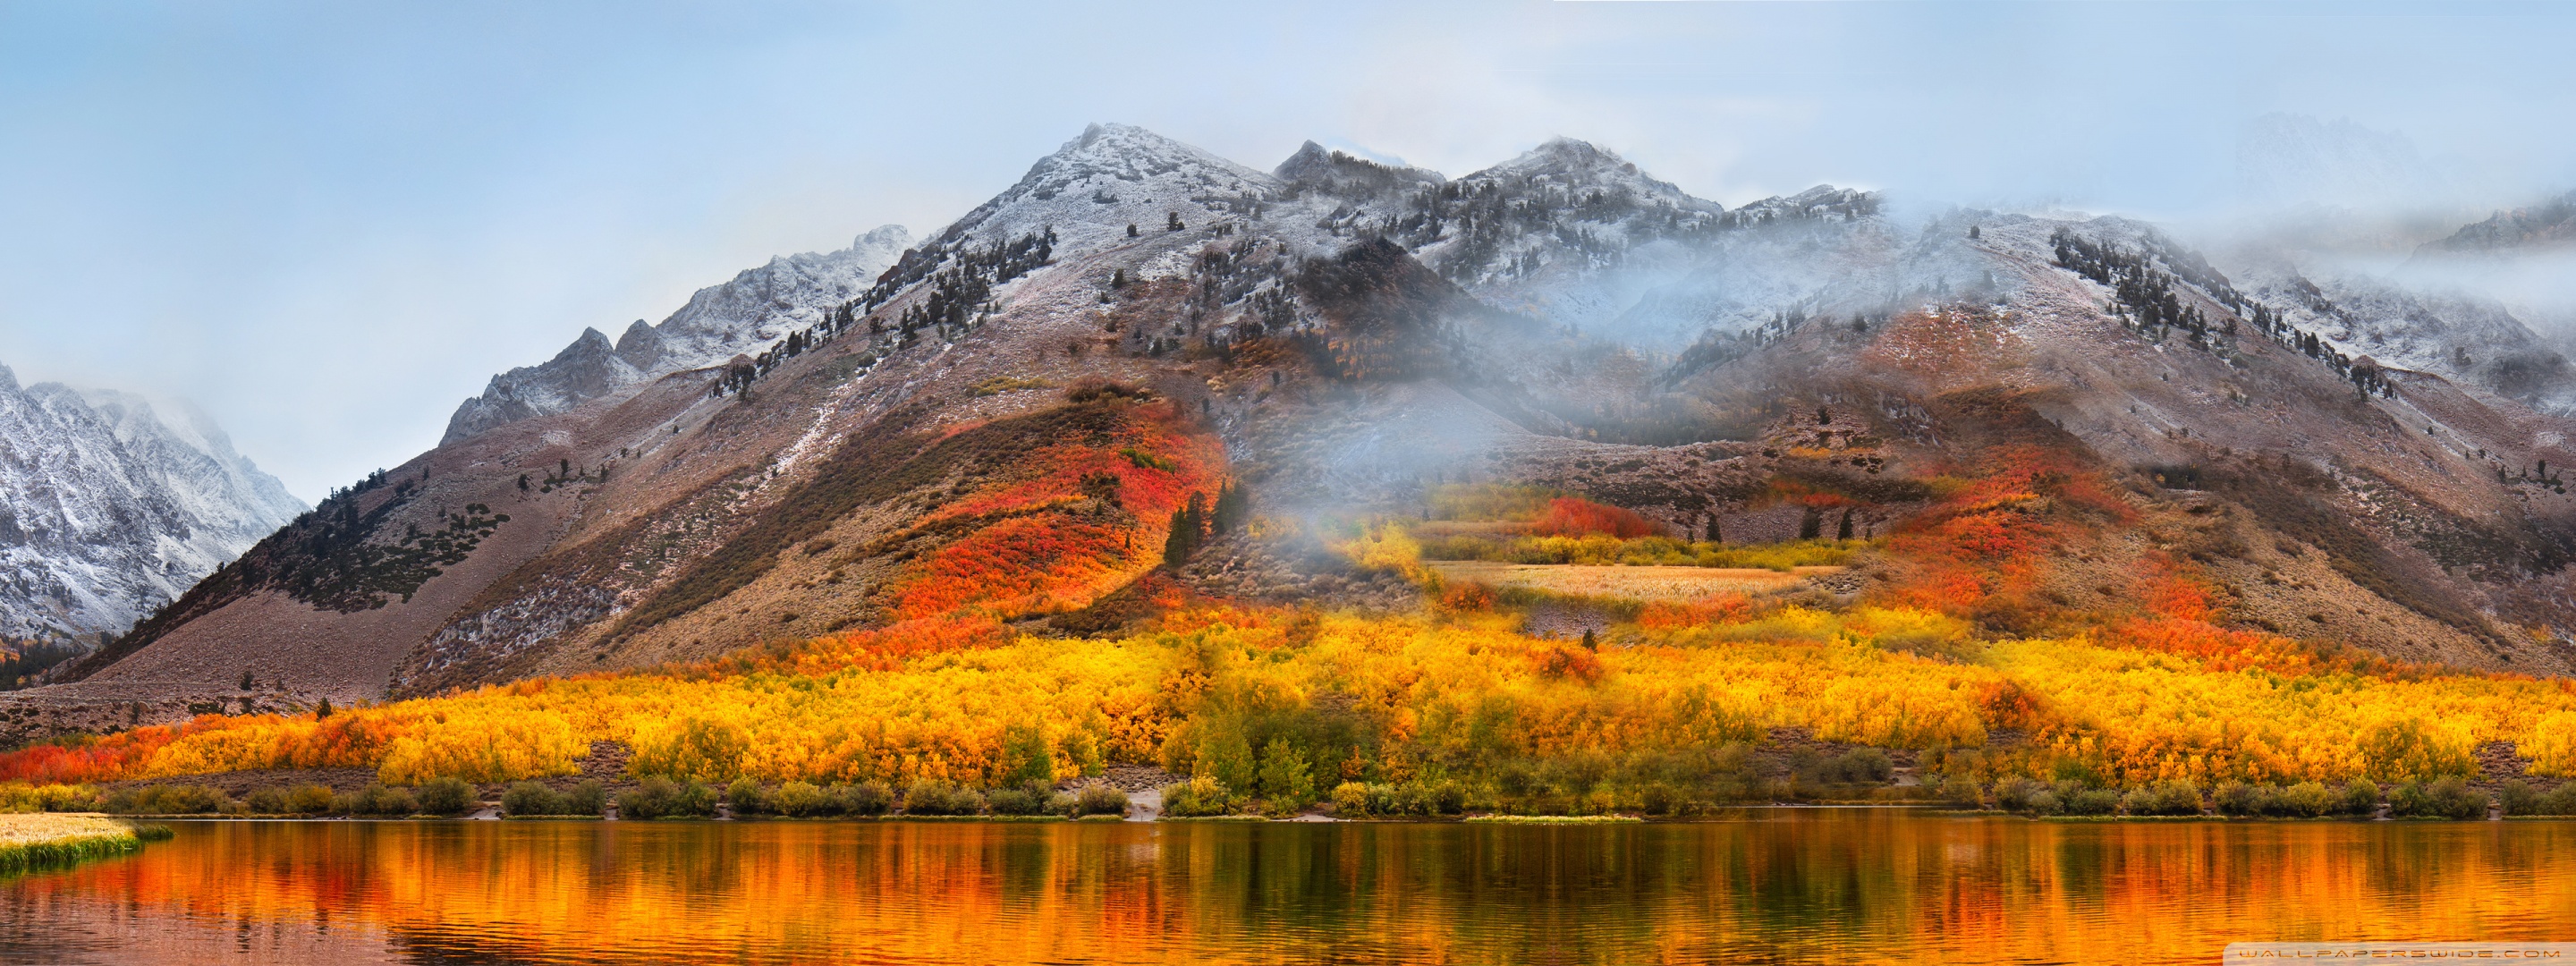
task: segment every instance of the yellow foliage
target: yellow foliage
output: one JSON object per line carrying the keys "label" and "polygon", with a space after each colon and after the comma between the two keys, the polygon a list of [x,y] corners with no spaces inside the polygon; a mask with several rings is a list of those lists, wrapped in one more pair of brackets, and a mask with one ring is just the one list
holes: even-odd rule
{"label": "yellow foliage", "polygon": [[1357,537],[1334,545],[1334,549],[1345,556],[1363,570],[1396,571],[1418,580],[1422,575],[1420,546],[1401,522],[1379,521],[1366,525]]}
{"label": "yellow foliage", "polygon": [[83,810],[94,807],[91,803],[99,796],[95,787],[56,784],[32,785],[21,783],[0,784],[0,813],[23,813]]}
{"label": "yellow foliage", "polygon": [[[561,715],[540,709],[508,714],[441,716],[436,725],[392,741],[379,768],[379,779],[390,785],[415,785],[436,777],[454,777],[481,783],[575,773],[577,760],[590,749]],[[495,696],[503,700],[533,696],[504,691]]]}
{"label": "yellow foliage", "polygon": [[487,782],[568,773],[596,740],[627,743],[635,773],[709,780],[992,784],[1015,772],[1074,776],[1106,759],[1246,770],[1288,722],[1309,721],[1316,745],[1299,749],[1316,775],[1374,782],[1435,773],[1481,781],[1479,769],[1509,761],[1715,747],[1787,726],[1833,741],[1924,750],[1983,748],[2000,728],[2027,738],[1977,756],[1982,774],[2046,774],[2069,767],[2124,785],[2164,780],[2278,782],[2404,779],[2475,771],[2470,750],[2489,740],[2515,741],[2542,774],[2576,771],[2576,693],[2560,682],[2315,660],[2196,622],[2169,620],[2111,642],[2084,637],[1976,643],[1964,622],[1934,611],[1903,607],[1753,609],[1738,600],[1661,610],[1612,631],[1597,652],[1519,633],[1508,612],[1382,617],[1218,608],[1175,611],[1156,632],[1110,641],[1014,638],[996,630],[921,628],[818,642],[787,656],[691,670],[533,682],[345,711],[329,719],[211,716],[175,729],[138,729],[79,750],[109,779],[326,763],[373,765],[390,785],[443,775]]}
{"label": "yellow foliage", "polygon": [[2555,711],[2540,717],[2532,727],[2527,738],[2518,746],[2521,753],[2534,761],[2529,771],[2542,775],[2567,777],[2576,776],[2576,711]]}

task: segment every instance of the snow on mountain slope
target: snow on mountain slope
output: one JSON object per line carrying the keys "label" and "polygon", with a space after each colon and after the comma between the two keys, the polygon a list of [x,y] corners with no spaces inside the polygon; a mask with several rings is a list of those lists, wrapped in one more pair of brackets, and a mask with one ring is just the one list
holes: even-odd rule
{"label": "snow on mountain slope", "polygon": [[[1837,283],[1849,283],[1850,249],[1882,254],[1900,241],[1878,215],[1880,201],[1874,193],[1822,185],[1793,196],[1761,199],[1731,212],[1652,176],[1615,153],[1582,141],[1558,137],[1510,160],[1451,180],[1422,169],[1388,167],[1307,144],[1277,169],[1325,236],[1315,244],[1327,251],[1369,235],[1392,239],[1474,295],[1501,308],[1658,351],[1677,351],[1713,332],[1732,336],[1810,309]],[[1873,276],[1875,288],[1905,287]]]}
{"label": "snow on mountain slope", "polygon": [[1037,161],[1021,180],[943,230],[922,250],[953,250],[970,239],[981,245],[1056,231],[1055,259],[1062,263],[1127,243],[1130,237],[1151,237],[1171,232],[1175,218],[1183,231],[1205,227],[1208,220],[1253,214],[1265,202],[1281,196],[1284,185],[1274,177],[1140,128],[1119,124],[1094,124],[1054,153]]}
{"label": "snow on mountain slope", "polygon": [[593,327],[548,362],[495,375],[484,393],[459,405],[441,444],[455,442],[505,423],[563,412],[585,401],[625,394],[665,374],[718,364],[737,355],[756,354],[794,330],[816,324],[825,314],[863,292],[912,242],[908,230],[888,224],[859,236],[847,250],[778,257],[758,268],[743,271],[728,282],[698,290],[688,303],[655,327],[637,319],[614,343]]}
{"label": "snow on mountain slope", "polygon": [[[1878,216],[1878,196],[1824,185],[1791,197],[1758,200],[1735,212],[1688,194],[1611,152],[1579,140],[1556,138],[1512,159],[1453,180],[1430,170],[1381,164],[1307,143],[1268,175],[1137,127],[1097,124],[1038,163],[1018,182],[915,249],[870,293],[865,308],[892,304],[960,254],[1054,231],[1053,271],[1083,271],[1097,258],[1141,244],[1158,252],[1131,273],[1140,278],[1185,277],[1214,225],[1258,234],[1274,246],[1231,252],[1232,264],[1283,255],[1288,263],[1335,254],[1361,238],[1386,237],[1480,298],[1501,308],[1663,351],[1679,351],[1712,329],[1738,333],[1784,317],[1839,279],[1851,260],[1819,252],[1857,245],[1874,252],[1900,243]],[[1228,302],[1265,287],[1257,280],[1236,285]]]}
{"label": "snow on mountain slope", "polygon": [[2294,324],[2314,331],[2345,354],[2369,357],[2380,365],[2436,374],[2512,398],[2544,413],[2576,413],[2576,375],[2565,358],[2502,303],[2451,287],[2413,287],[2361,273],[2322,274],[2313,278],[2274,262],[2238,270],[2242,289],[2276,307]]}
{"label": "snow on mountain slope", "polygon": [[137,395],[44,383],[21,388],[10,371],[0,366],[0,637],[33,638],[121,631],[307,508],[233,448],[227,436],[201,413],[181,406],[166,423],[161,410]]}

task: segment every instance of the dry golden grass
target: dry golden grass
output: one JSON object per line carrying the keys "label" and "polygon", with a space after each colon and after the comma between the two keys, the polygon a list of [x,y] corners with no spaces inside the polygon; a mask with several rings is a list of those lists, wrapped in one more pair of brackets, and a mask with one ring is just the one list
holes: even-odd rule
{"label": "dry golden grass", "polygon": [[0,814],[0,847],[27,845],[68,839],[101,836],[123,836],[132,834],[133,827],[130,823],[95,815],[51,813]]}
{"label": "dry golden grass", "polygon": [[1648,601],[1687,601],[1724,593],[1756,594],[1784,589],[1811,575],[1833,573],[1843,568],[1826,566],[1798,567],[1787,573],[1755,568],[1708,568],[1689,566],[1634,566],[1538,565],[1479,561],[1427,561],[1423,564],[1451,582],[1471,581],[1499,588],[1520,587],[1566,595],[1620,598]]}

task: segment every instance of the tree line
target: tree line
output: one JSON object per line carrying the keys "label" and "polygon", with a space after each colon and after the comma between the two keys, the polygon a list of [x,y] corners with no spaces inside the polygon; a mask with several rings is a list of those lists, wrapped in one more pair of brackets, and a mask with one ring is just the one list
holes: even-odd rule
{"label": "tree line", "polygon": [[[2179,329],[2190,346],[2227,359],[2236,347],[2239,318],[2278,344],[2316,360],[2353,385],[2362,395],[2392,396],[2395,388],[2375,361],[2343,354],[2315,333],[2293,326],[2271,307],[2240,293],[2195,253],[2181,250],[2150,233],[2145,251],[2132,250],[2114,243],[2092,241],[2061,227],[2050,235],[2057,265],[2113,290],[2112,314],[2128,328],[2161,343]],[[2177,294],[2177,280],[2194,286],[2233,314],[2213,323],[2201,309]]]}

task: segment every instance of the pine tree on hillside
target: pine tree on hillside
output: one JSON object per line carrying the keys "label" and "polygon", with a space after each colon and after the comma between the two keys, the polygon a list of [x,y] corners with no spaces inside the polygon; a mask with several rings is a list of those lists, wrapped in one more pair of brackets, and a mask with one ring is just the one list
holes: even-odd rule
{"label": "pine tree on hillside", "polygon": [[1223,485],[1211,511],[1208,526],[1211,536],[1220,536],[1230,532],[1243,523],[1248,515],[1248,496],[1241,487],[1230,481]]}
{"label": "pine tree on hillside", "polygon": [[1185,506],[1174,511],[1166,541],[1163,559],[1164,566],[1177,568],[1186,562],[1205,539],[1208,514],[1205,493],[1194,491]]}

